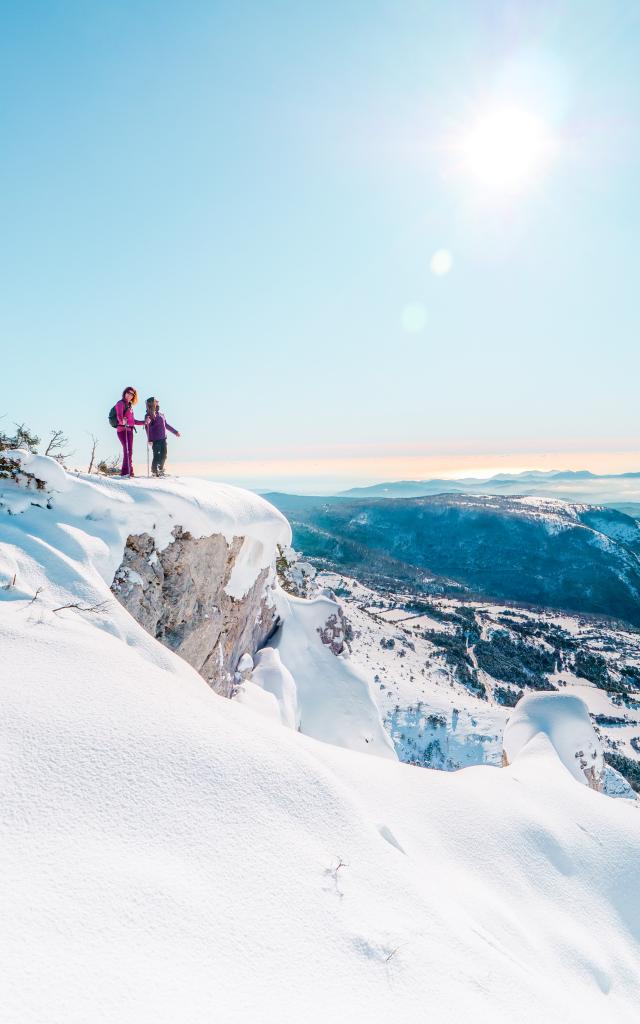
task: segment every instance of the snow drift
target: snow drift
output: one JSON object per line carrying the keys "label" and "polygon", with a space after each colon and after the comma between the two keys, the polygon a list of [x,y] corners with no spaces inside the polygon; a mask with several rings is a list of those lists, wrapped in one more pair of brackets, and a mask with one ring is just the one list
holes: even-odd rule
{"label": "snow drift", "polygon": [[250,677],[246,679],[237,696],[240,701],[289,728],[296,729],[300,728],[300,716],[298,705],[296,683],[290,671],[283,665],[278,651],[267,646],[257,653],[254,664],[252,660]]}
{"label": "snow drift", "polygon": [[526,696],[520,700],[505,727],[503,744],[507,762],[512,763],[524,754],[533,743],[546,746],[552,750],[562,764],[577,781],[597,789],[602,789],[605,764],[602,748],[593,728],[587,707],[581,699],[574,695],[541,693]]}
{"label": "snow drift", "polygon": [[[287,526],[265,502],[231,488],[191,481],[104,483],[66,477],[38,464],[55,493],[50,501],[7,480],[0,485],[0,751],[2,894],[0,997],[6,1021],[82,1024],[97,1019],[120,1024],[221,1022],[376,1021],[434,1018],[581,1024],[586,1019],[635,1021],[640,993],[640,882],[636,869],[640,847],[638,805],[608,798],[576,782],[557,757],[527,741],[509,768],[471,768],[452,774],[434,772],[320,742],[215,694],[192,668],[144,631],[110,596],[109,585],[129,534],[155,530],[170,542],[173,523],[204,537],[212,526],[230,536],[250,536],[267,551]],[[294,601],[277,652],[292,674],[306,663],[307,616],[319,629],[325,613]],[[245,567],[249,579],[263,557]]]}
{"label": "snow drift", "polygon": [[338,606],[333,599],[323,596],[308,600],[281,594],[281,605],[284,627],[274,640],[282,660],[296,681],[301,730],[306,734],[333,744],[392,759],[396,758],[392,742],[385,730],[364,672],[342,657],[340,651],[342,646],[341,629],[337,622]]}

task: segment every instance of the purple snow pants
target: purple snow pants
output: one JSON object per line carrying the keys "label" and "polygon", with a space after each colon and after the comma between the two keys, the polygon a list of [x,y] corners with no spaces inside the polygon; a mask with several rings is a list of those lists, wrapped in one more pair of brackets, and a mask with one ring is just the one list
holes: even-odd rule
{"label": "purple snow pants", "polygon": [[121,476],[133,476],[132,452],[133,448],[133,428],[118,431],[118,436],[123,448],[123,460],[121,472]]}

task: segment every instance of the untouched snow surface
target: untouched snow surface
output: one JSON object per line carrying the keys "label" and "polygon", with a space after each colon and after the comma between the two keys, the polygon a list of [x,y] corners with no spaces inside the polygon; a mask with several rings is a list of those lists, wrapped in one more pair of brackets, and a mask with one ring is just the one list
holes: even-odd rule
{"label": "untouched snow surface", "polygon": [[[64,599],[84,603],[108,598],[108,569],[120,558],[124,531],[155,528],[169,536],[174,523],[196,531],[209,518],[235,531],[242,524],[266,550],[284,523],[262,502],[233,488],[188,482],[96,484],[88,480],[70,480],[51,510],[26,506],[24,515],[7,515],[13,484],[0,491],[1,582],[0,599],[0,752],[2,887],[0,1004],[4,1021],[32,1024],[249,1022],[456,1020],[582,1024],[585,1020],[633,1022],[640,1002],[640,818],[635,804],[612,800],[576,782],[543,731],[528,739],[509,768],[475,767],[452,773],[435,772],[319,742],[214,694],[191,668],[148,636],[115,601],[97,612],[53,611]],[[318,608],[293,601],[279,650],[283,663],[286,646],[305,665],[305,616],[315,625]]]}

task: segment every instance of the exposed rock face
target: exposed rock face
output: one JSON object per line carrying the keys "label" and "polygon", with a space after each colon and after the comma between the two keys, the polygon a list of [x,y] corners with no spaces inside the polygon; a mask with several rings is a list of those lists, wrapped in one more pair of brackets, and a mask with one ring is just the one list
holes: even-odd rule
{"label": "exposed rock face", "polygon": [[337,605],[336,612],[330,615],[322,628],[318,627],[317,631],[323,644],[329,647],[334,655],[350,654],[349,641],[354,637],[351,625],[345,616],[341,606]]}
{"label": "exposed rock face", "polygon": [[243,538],[234,538],[230,544],[221,534],[196,539],[177,526],[173,531],[174,541],[162,550],[157,550],[153,537],[145,533],[128,538],[122,563],[115,576],[111,589],[117,598],[147,631],[186,660],[203,676],[216,692],[228,697],[233,693],[238,663],[245,653],[253,654],[273,632],[278,623],[277,612],[270,598],[276,572],[270,568],[263,570],[247,593],[240,601],[228,595],[225,589],[243,543]]}

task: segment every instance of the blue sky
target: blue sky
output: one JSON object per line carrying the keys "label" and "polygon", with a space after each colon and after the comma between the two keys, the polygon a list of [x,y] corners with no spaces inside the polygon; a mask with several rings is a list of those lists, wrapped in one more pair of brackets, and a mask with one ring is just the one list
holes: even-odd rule
{"label": "blue sky", "polygon": [[[405,475],[409,459],[414,470],[564,464],[637,469],[638,313],[640,6],[623,0],[401,2],[207,2],[23,0],[0,5],[0,319],[3,425],[24,419],[43,433],[55,426],[69,434],[82,465],[90,431],[99,435],[102,455],[117,451],[106,413],[127,383],[158,397],[184,437],[170,445],[174,466],[258,485],[353,483]],[[535,113],[553,140],[553,156],[518,194],[482,190],[452,154],[486,112],[505,102]],[[451,252],[451,272],[438,276],[429,269],[434,251]]]}

